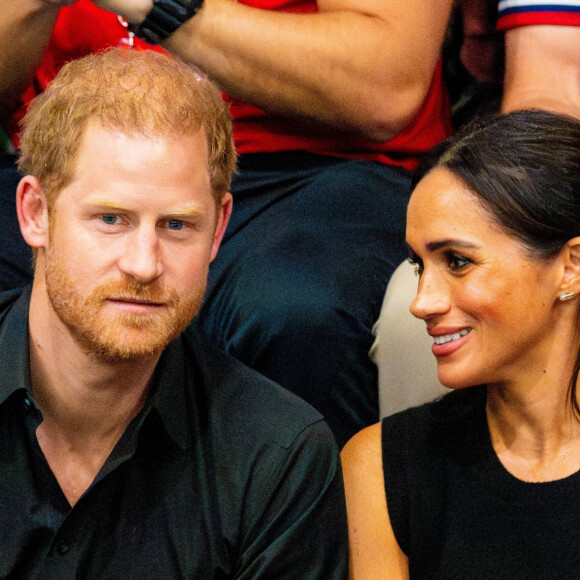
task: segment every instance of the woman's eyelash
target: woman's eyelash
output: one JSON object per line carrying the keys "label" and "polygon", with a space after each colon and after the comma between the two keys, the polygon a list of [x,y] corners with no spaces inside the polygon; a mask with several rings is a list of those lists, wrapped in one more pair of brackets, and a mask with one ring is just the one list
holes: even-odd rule
{"label": "woman's eyelash", "polygon": [[413,267],[415,276],[420,276],[423,270],[423,268],[422,263],[418,259],[413,257],[409,257],[407,260]]}
{"label": "woman's eyelash", "polygon": [[458,270],[473,262],[468,258],[455,252],[447,252],[447,258],[449,267],[455,270]]}

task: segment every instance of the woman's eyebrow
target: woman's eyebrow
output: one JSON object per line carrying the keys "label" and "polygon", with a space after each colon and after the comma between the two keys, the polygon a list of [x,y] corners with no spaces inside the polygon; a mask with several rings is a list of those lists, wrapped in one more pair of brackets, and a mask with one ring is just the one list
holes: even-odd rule
{"label": "woman's eyebrow", "polygon": [[471,249],[478,249],[481,247],[476,244],[462,240],[455,239],[451,238],[448,238],[443,240],[430,242],[426,244],[427,250],[432,252],[444,247],[448,247],[451,246],[460,248]]}

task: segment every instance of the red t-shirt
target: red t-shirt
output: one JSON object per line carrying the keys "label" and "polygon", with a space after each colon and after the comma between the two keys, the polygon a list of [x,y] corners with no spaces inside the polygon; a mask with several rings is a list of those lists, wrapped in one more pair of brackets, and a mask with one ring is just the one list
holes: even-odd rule
{"label": "red t-shirt", "polygon": [[[440,63],[435,72],[429,93],[420,111],[413,121],[395,137],[383,143],[374,143],[357,137],[341,136],[327,137],[289,120],[271,116],[257,107],[228,96],[223,96],[232,104],[230,109],[234,123],[234,140],[239,154],[299,150],[327,155],[376,161],[401,166],[411,170],[416,167],[417,157],[451,133],[450,108],[448,97],[442,79]],[[108,47],[127,43],[128,37],[127,30],[115,15],[99,9],[88,0],[79,0],[75,4],[61,9],[55,28],[41,66],[36,73],[34,81],[22,97],[22,105],[14,117],[9,127],[10,136],[15,141],[17,122],[23,115],[27,105],[33,97],[45,88],[65,62]],[[242,0],[247,4],[258,8],[305,13],[314,13],[317,9],[315,0]],[[135,38],[135,44],[139,49],[149,46]]]}
{"label": "red t-shirt", "polygon": [[[358,137],[346,136],[325,137],[305,128],[293,120],[270,116],[259,108],[231,97],[227,97],[231,102],[230,110],[234,121],[234,134],[238,153],[269,152],[292,150],[302,150],[321,154],[374,161],[401,166],[411,170],[416,167],[418,156],[427,151],[450,134],[452,130],[449,98],[442,80],[442,67],[440,62],[435,71],[429,92],[420,111],[409,125],[393,138],[382,143],[374,143]],[[317,12],[316,0],[240,0],[244,3],[258,8],[303,13]]]}
{"label": "red t-shirt", "polygon": [[[45,89],[66,62],[115,46],[130,46],[130,38],[127,28],[116,15],[98,8],[90,0],[79,0],[75,4],[61,8],[52,35],[40,66],[35,73],[32,83],[22,95],[20,105],[9,122],[7,131],[13,143],[18,144],[18,123],[25,113],[28,105],[32,99]],[[133,42],[135,49],[158,49],[134,37]]]}

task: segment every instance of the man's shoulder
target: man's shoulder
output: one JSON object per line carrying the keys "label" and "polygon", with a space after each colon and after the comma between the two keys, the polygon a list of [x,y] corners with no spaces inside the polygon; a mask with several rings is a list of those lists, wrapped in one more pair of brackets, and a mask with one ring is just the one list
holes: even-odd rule
{"label": "man's shoulder", "polygon": [[188,330],[184,336],[187,352],[191,353],[200,379],[195,389],[201,389],[206,401],[208,414],[218,424],[225,425],[229,433],[241,435],[248,442],[253,438],[263,441],[267,440],[282,447],[289,447],[301,433],[312,426],[320,424],[318,428],[327,429],[321,414],[305,401],[236,359],[224,353],[208,342],[196,330]]}
{"label": "man's shoulder", "polygon": [[21,288],[5,291],[0,292],[0,325],[2,325],[6,316],[21,296],[24,298],[23,294],[24,295],[29,291],[28,288]]}
{"label": "man's shoulder", "polygon": [[29,287],[24,289],[5,292],[0,292],[0,402],[5,401],[15,389],[28,388],[29,378],[28,334],[27,328],[29,301]]}
{"label": "man's shoulder", "polygon": [[0,316],[3,316],[10,308],[14,303],[23,293],[23,289],[19,288],[0,292]]}

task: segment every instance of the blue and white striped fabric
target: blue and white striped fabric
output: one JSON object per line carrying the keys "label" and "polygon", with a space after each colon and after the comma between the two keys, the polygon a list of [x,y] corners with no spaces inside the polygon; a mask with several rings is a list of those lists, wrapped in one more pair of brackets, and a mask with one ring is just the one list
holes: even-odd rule
{"label": "blue and white striped fabric", "polygon": [[504,29],[527,25],[542,24],[580,26],[580,0],[500,0],[498,6],[498,29]]}

